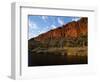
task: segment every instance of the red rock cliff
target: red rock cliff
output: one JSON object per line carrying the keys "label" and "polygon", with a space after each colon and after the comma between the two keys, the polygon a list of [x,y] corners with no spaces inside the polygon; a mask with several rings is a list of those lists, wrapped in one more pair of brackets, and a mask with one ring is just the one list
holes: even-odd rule
{"label": "red rock cliff", "polygon": [[72,38],[76,38],[81,35],[87,35],[88,19],[85,17],[81,18],[81,19],[77,21],[73,21],[69,23],[64,25],[61,27],[59,27],[55,29],[49,31],[45,33],[41,34],[33,39],[35,39],[35,40],[43,42],[44,41],[48,39],[58,39],[63,37],[66,38],[70,38],[68,37]]}

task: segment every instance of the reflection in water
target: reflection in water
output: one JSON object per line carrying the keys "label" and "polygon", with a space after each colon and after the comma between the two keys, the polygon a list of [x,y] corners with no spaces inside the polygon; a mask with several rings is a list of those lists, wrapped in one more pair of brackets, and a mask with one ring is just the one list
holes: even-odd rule
{"label": "reflection in water", "polygon": [[72,56],[72,53],[68,53],[63,51],[64,52],[29,52],[28,59],[28,66],[38,66],[53,65],[61,65],[76,64],[87,64],[87,55],[80,55],[80,53],[76,53],[74,52]]}

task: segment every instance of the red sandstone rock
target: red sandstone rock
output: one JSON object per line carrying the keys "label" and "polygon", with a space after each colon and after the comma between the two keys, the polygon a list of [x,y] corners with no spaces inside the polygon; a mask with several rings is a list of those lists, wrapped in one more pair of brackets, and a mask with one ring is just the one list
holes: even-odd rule
{"label": "red sandstone rock", "polygon": [[65,38],[69,37],[67,38],[76,38],[81,35],[87,35],[88,27],[87,29],[88,25],[88,19],[85,17],[82,18],[78,21],[73,21],[69,23],[64,25],[61,27],[59,27],[55,29],[49,31],[45,33],[41,34],[33,39],[35,39],[35,40],[43,42],[44,41],[48,39],[58,39],[64,37]]}

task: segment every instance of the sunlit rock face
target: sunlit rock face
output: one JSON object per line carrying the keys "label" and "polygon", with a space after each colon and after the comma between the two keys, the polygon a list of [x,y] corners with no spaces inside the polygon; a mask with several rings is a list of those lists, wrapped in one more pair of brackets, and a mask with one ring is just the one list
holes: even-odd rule
{"label": "sunlit rock face", "polygon": [[38,36],[34,38],[34,40],[42,42],[44,42],[44,41],[49,39],[50,40],[59,39],[64,38],[68,39],[66,38],[79,38],[77,37],[84,35],[82,36],[87,36],[87,34],[88,28],[87,30],[88,24],[88,18],[84,17],[81,18],[81,19],[77,21],[73,21],[62,26],[55,29],[53,29],[45,33],[41,34]]}

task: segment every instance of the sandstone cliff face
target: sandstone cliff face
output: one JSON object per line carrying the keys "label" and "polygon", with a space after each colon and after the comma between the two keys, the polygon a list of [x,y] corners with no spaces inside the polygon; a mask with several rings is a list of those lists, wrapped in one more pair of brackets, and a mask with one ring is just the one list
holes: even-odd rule
{"label": "sandstone cliff face", "polygon": [[81,18],[79,22],[78,20],[78,22],[80,29],[80,33],[84,35],[87,35],[88,29],[88,19],[86,18],[82,18],[82,20]]}
{"label": "sandstone cliff face", "polygon": [[82,18],[78,21],[77,22],[75,21],[69,22],[71,23],[66,24],[61,27],[59,27],[55,29],[49,31],[45,33],[41,34],[33,39],[37,40],[35,41],[39,41],[42,42],[48,39],[54,39],[67,38],[65,39],[70,38],[76,38],[80,36],[80,35],[84,35],[85,36],[86,35],[87,37],[87,33],[88,29],[87,31],[88,27],[88,19],[85,17]]}

